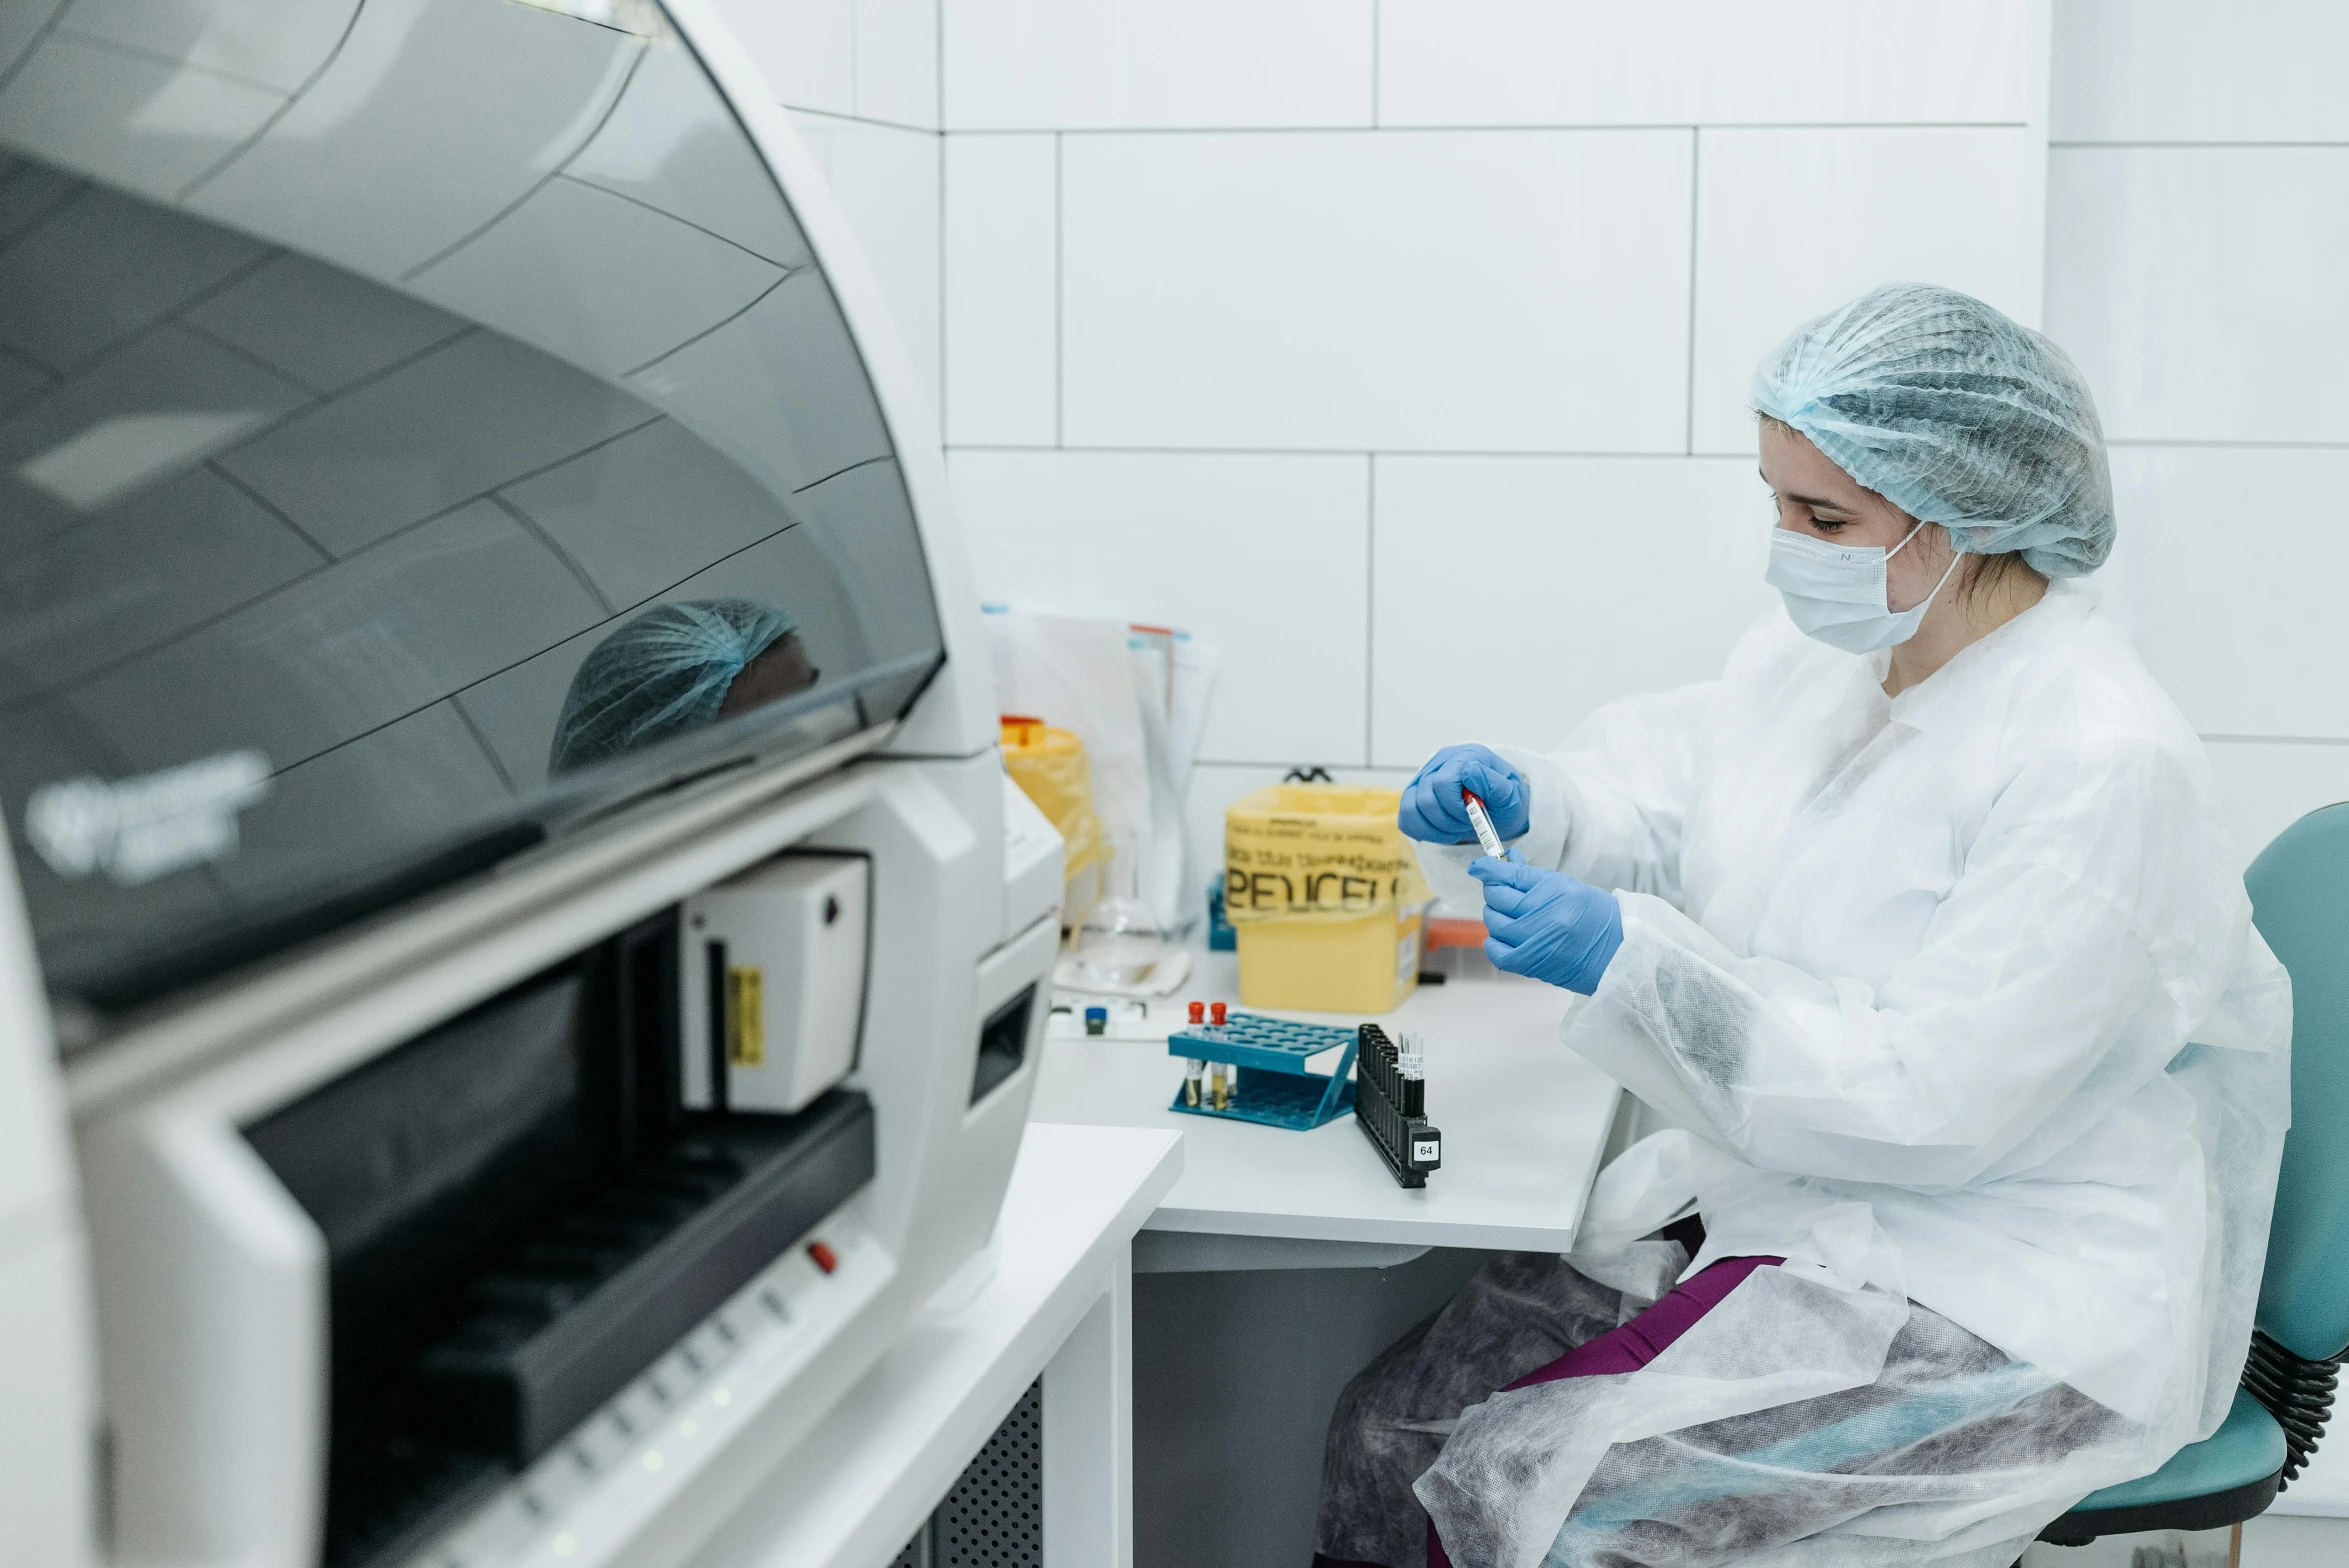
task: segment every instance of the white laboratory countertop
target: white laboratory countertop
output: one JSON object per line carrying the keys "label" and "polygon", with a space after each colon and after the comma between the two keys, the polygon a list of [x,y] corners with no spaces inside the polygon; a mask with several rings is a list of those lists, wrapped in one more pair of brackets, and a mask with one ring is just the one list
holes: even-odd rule
{"label": "white laboratory countertop", "polygon": [[[1399,1009],[1375,1019],[1390,1032],[1416,1029],[1426,1036],[1428,1117],[1444,1134],[1443,1165],[1421,1190],[1401,1189],[1348,1115],[1307,1133],[1171,1111],[1183,1064],[1166,1053],[1165,1034],[1182,1020],[1187,999],[1237,1001],[1236,960],[1231,953],[1200,953],[1194,975],[1174,997],[1150,1001],[1150,1039],[1048,1037],[1031,1115],[1037,1121],[1160,1128],[1185,1134],[1184,1172],[1148,1223],[1153,1230],[1508,1250],[1569,1251],[1620,1093],[1611,1079],[1561,1046],[1557,1029],[1569,998],[1555,987],[1497,974],[1419,988]],[[1350,1015],[1252,1009],[1303,1020],[1351,1025],[1365,1020]],[[1310,1064],[1325,1073],[1336,1063],[1335,1054]]]}
{"label": "white laboratory countertop", "polygon": [[952,1312],[919,1315],[878,1364],[845,1394],[821,1427],[693,1559],[694,1568],[872,1568],[891,1562],[1103,1291],[1136,1230],[1175,1180],[1185,1157],[1177,1139],[1162,1133],[1100,1127],[1029,1125],[1000,1214],[997,1272],[973,1298]]}

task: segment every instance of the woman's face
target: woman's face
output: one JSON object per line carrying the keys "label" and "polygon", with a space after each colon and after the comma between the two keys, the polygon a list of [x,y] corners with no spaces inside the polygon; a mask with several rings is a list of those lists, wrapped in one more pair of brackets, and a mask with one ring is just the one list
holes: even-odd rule
{"label": "woman's face", "polygon": [[819,677],[796,633],[788,633],[752,659],[730,683],[717,714],[722,718],[774,701],[812,686]]}
{"label": "woman's face", "polygon": [[[1780,422],[1764,419],[1760,426],[1761,473],[1773,496],[1779,528],[1837,544],[1893,550],[1917,528],[1915,520],[1880,494],[1864,488],[1820,452],[1809,439]],[[1946,572],[1952,557],[1945,529],[1931,524],[1887,562],[1887,607],[1896,613],[1925,600]]]}

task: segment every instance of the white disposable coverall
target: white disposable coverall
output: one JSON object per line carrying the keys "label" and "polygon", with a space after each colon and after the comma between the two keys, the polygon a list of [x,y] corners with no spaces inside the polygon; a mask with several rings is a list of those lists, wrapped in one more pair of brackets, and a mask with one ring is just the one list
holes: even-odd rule
{"label": "white disposable coverall", "polygon": [[[1852,657],[1809,640],[1773,614],[1740,641],[1721,680],[1604,707],[1554,757],[1502,750],[1531,786],[1524,858],[1619,892],[1625,939],[1594,995],[1567,1015],[1562,1040],[1690,1130],[1655,1134],[1603,1173],[1576,1256],[1622,1244],[1696,1205],[1708,1238],[1690,1273],[1723,1256],[1785,1255],[1640,1374],[1553,1383],[1474,1406],[1420,1491],[1448,1542],[1469,1537],[1504,1564],[1594,1560],[1559,1532],[1604,1446],[1869,1381],[1912,1299],[2123,1417],[2070,1459],[1941,1496],[1906,1493],[1790,1550],[1789,1563],[2011,1562],[2022,1541],[2093,1488],[2145,1473],[2224,1418],[2245,1356],[2288,1112],[2289,979],[2255,930],[2198,739],[2080,582],[2056,581],[2040,602],[1895,699],[1881,690],[1888,654]],[[1431,880],[1446,897],[1474,896],[1466,848],[1420,847]],[[1457,1499],[1508,1492],[1469,1520]]]}

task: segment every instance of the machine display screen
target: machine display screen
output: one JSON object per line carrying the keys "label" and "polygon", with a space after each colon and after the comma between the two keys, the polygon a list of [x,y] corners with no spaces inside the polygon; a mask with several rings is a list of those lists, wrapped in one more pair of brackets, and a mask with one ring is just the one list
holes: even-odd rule
{"label": "machine display screen", "polygon": [[828,278],[762,159],[695,58],[648,4],[599,23],[553,6],[447,3],[377,37],[369,17],[274,40],[263,118],[217,144],[99,116],[10,114],[10,96],[36,80],[49,101],[115,101],[149,78],[155,39],[121,50],[67,33],[0,41],[0,688],[0,804],[50,990],[102,1018],[474,872],[638,796],[747,758],[807,751],[900,716],[943,658],[928,571],[889,428]]}

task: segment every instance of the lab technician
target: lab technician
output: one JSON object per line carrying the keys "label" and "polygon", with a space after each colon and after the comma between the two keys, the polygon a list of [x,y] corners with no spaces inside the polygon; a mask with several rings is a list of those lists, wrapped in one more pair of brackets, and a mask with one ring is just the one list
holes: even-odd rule
{"label": "lab technician", "polygon": [[[1776,505],[1768,575],[1784,604],[1739,641],[1720,680],[1604,707],[1554,756],[1469,745],[1438,752],[1406,790],[1400,818],[1440,887],[1481,888],[1494,962],[1588,997],[1567,1015],[1562,1040],[1682,1126],[1635,1144],[1603,1172],[1573,1256],[1505,1255],[1353,1380],[1332,1422],[1317,1543],[1323,1562],[1487,1566],[2011,1564],[2043,1525],[2094,1489],[2145,1473],[2221,1422],[2244,1362],[2288,1111],[2289,981],[2251,924],[2199,741],[2083,584],[2115,537],[2108,467],[2087,387],[2060,349],[1972,298],[1941,288],[1892,284],[1802,327],[1763,362],[1753,385],[1763,475]],[[1474,859],[1461,790],[1487,801],[1511,855]],[[2207,548],[2241,549],[2248,537],[2213,528]]]}

